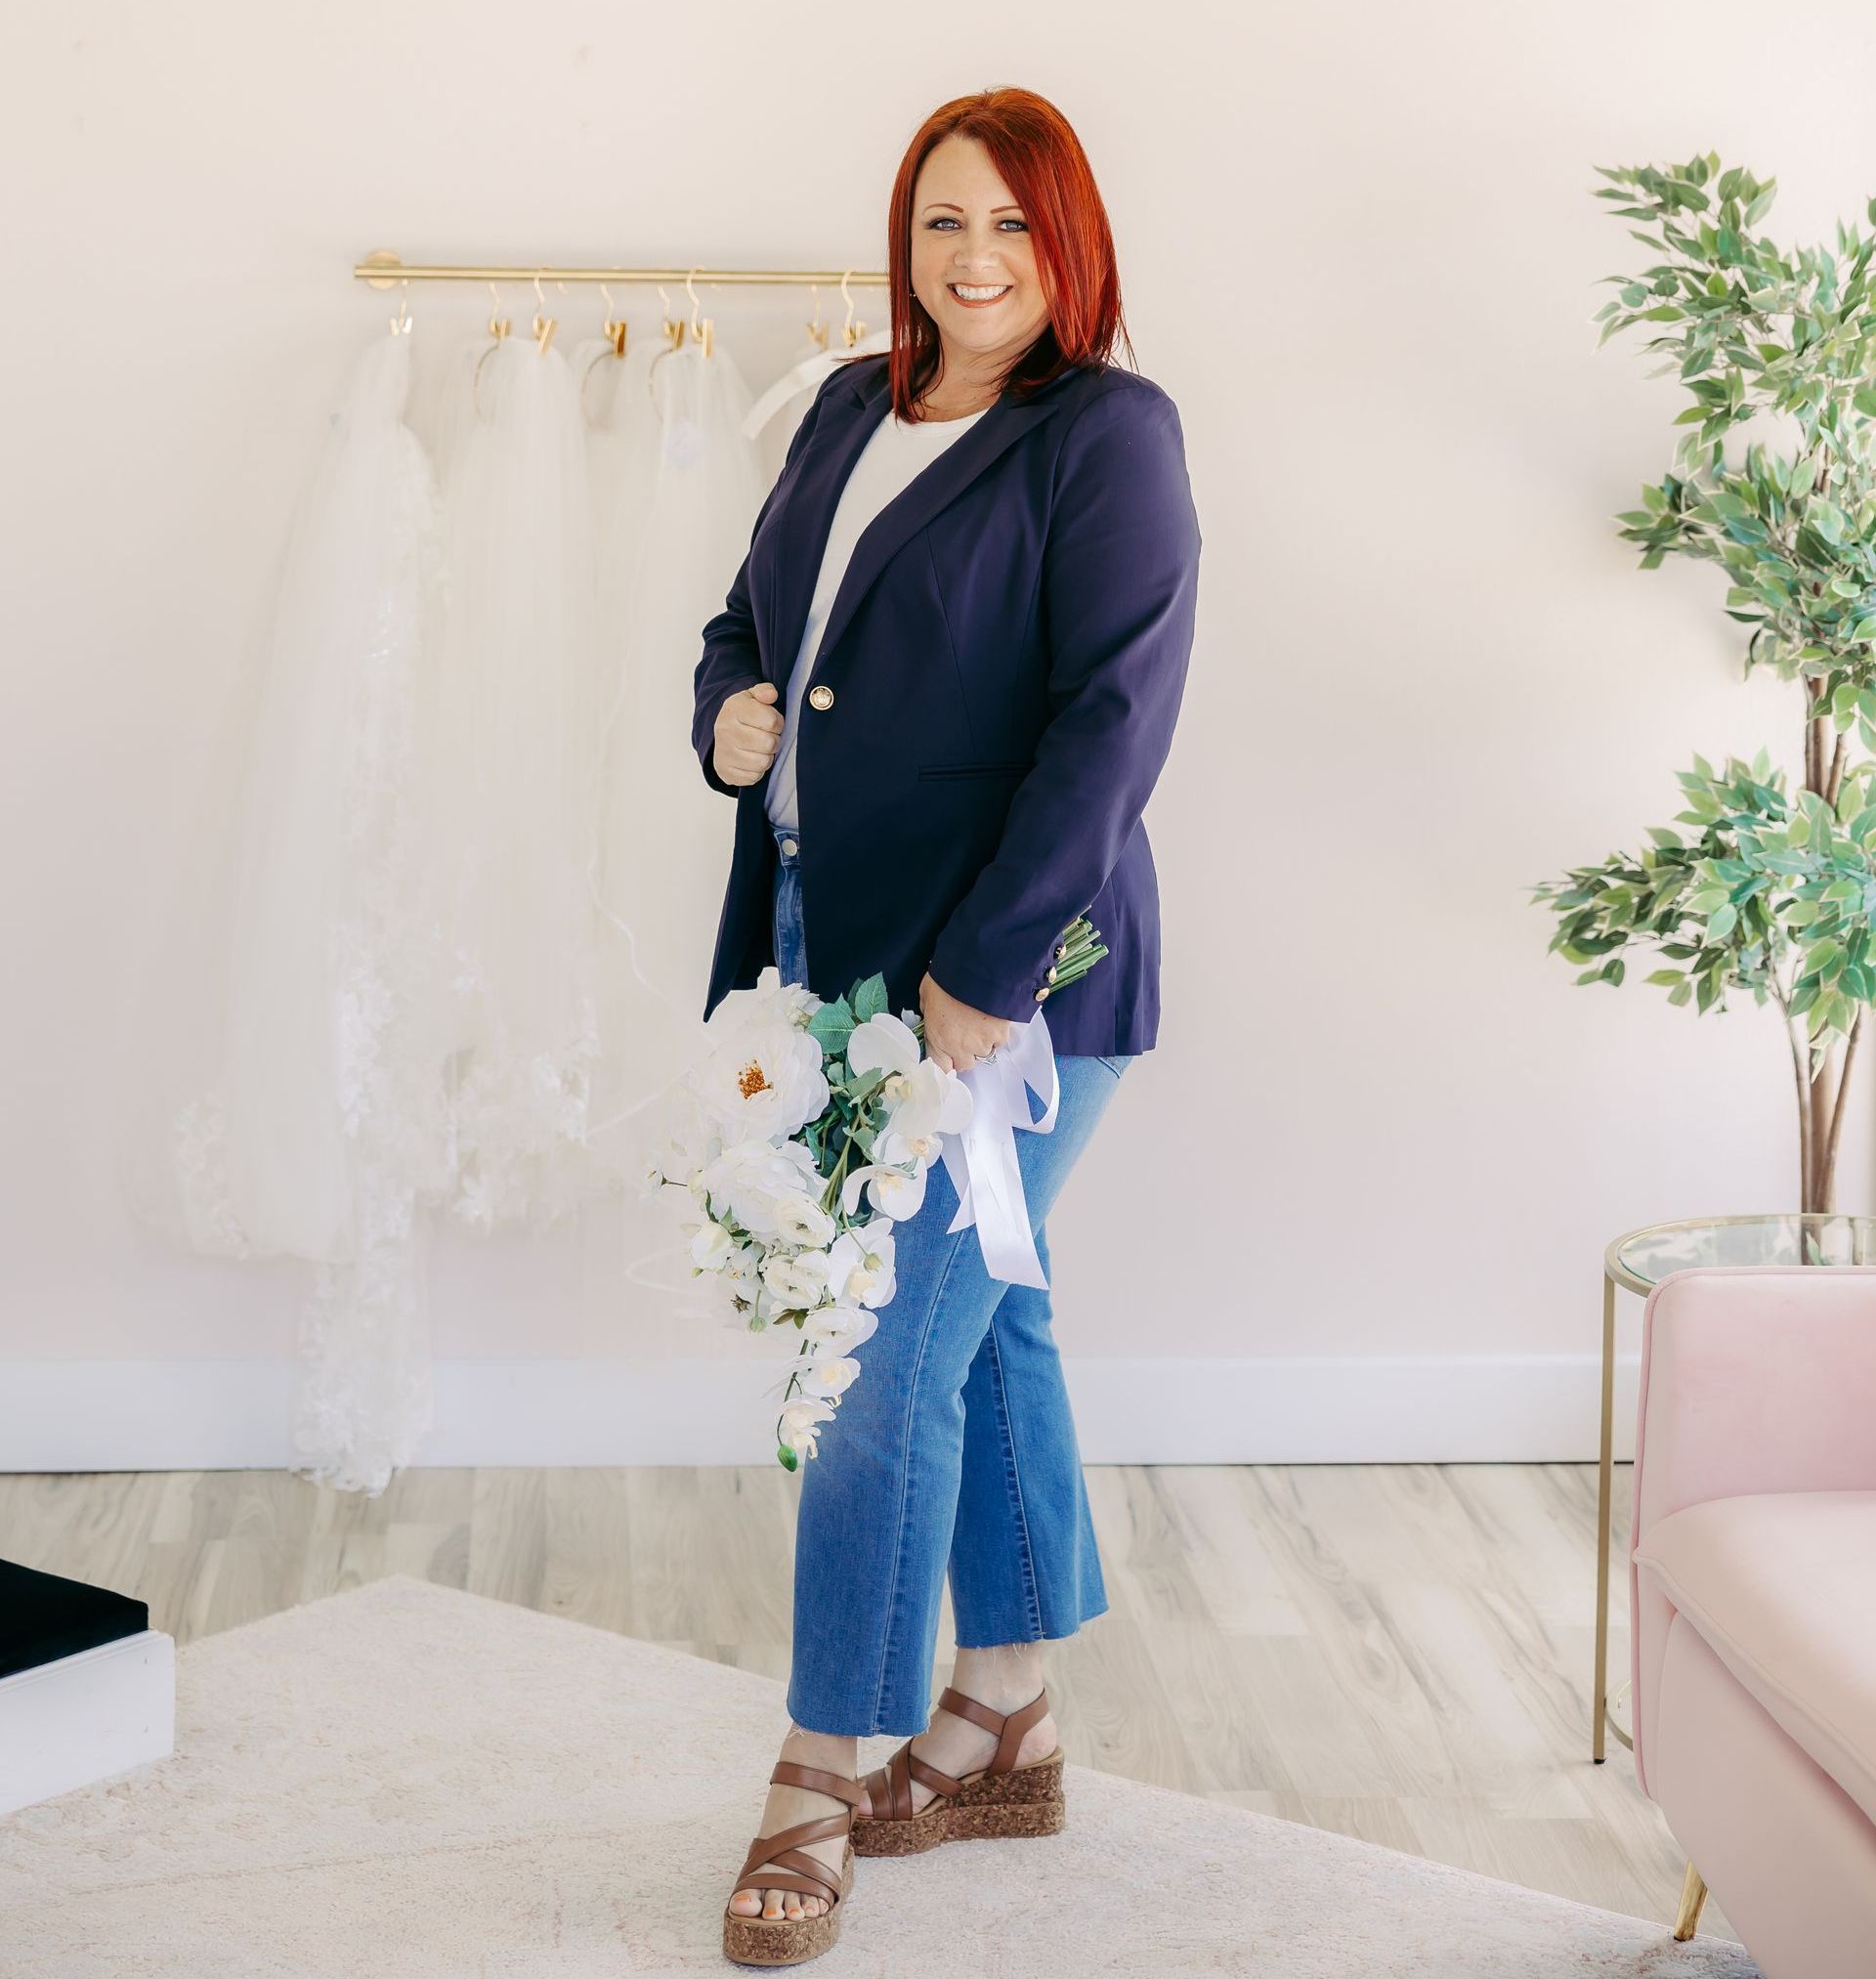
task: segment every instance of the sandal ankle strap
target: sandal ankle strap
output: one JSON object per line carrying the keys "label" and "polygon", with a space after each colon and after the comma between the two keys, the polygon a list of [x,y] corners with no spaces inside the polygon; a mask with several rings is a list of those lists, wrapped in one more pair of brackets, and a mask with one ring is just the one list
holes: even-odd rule
{"label": "sandal ankle strap", "polygon": [[1049,1711],[1045,1686],[1031,1702],[1003,1715],[948,1685],[938,1699],[939,1705],[1000,1736],[998,1747],[986,1770],[996,1775],[1013,1769],[1023,1736]]}
{"label": "sandal ankle strap", "polygon": [[778,1760],[770,1777],[771,1784],[789,1784],[816,1789],[841,1799],[856,1808],[866,1794],[860,1780],[789,1760]]}

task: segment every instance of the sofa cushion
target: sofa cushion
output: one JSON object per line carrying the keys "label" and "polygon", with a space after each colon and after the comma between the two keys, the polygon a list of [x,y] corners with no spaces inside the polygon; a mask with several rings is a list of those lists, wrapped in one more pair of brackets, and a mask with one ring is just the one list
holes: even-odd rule
{"label": "sofa cushion", "polygon": [[1834,1490],[1730,1496],[1687,1506],[1655,1522],[1632,1550],[1636,1566],[1699,1631],[1727,1668],[1778,1725],[1876,1822],[1876,1491]]}

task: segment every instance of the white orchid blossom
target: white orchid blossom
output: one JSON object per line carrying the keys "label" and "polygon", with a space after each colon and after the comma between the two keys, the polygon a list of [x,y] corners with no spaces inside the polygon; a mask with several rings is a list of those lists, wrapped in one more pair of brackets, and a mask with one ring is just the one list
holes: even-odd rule
{"label": "white orchid blossom", "polygon": [[805,1455],[811,1458],[818,1454],[817,1437],[819,1424],[833,1420],[834,1410],[820,1398],[789,1402],[782,1409],[781,1432],[783,1440],[798,1456]]}
{"label": "white orchid blossom", "polygon": [[921,1165],[912,1175],[882,1163],[868,1164],[849,1172],[842,1188],[842,1208],[849,1217],[855,1214],[863,1187],[874,1209],[895,1221],[904,1221],[916,1216],[922,1205],[925,1189],[925,1173]]}
{"label": "white orchid blossom", "polygon": [[865,1224],[842,1232],[830,1247],[829,1292],[834,1299],[849,1299],[872,1309],[884,1305],[890,1300],[896,1287],[893,1219],[878,1215]]}

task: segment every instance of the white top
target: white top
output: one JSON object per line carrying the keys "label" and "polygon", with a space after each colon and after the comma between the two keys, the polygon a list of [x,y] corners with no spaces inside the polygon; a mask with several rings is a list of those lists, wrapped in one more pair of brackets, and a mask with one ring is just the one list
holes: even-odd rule
{"label": "white top", "polygon": [[795,751],[802,698],[831,607],[859,538],[873,518],[927,465],[983,415],[983,411],[948,420],[901,421],[889,409],[855,461],[835,508],[801,640],[789,681],[784,727],[766,795],[766,814],[774,827],[797,830]]}

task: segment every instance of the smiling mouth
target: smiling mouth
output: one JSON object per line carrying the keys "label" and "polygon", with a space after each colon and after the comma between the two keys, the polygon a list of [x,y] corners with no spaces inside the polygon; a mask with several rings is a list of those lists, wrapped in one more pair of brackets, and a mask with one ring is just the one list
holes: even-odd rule
{"label": "smiling mouth", "polygon": [[999,301],[1009,292],[1011,284],[974,284],[951,282],[947,285],[957,300],[968,307],[984,307]]}

